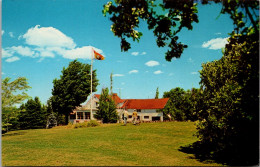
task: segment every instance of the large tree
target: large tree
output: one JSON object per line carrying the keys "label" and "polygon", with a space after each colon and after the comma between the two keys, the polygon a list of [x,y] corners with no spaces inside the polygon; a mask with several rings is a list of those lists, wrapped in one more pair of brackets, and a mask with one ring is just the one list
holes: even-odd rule
{"label": "large tree", "polygon": [[[52,95],[53,95],[51,99],[52,103],[52,108],[54,112],[57,112],[63,115],[65,115],[66,123],[67,125],[68,121],[68,117],[70,112],[78,106],[85,101],[89,95],[91,91],[91,66],[88,64],[84,64],[76,60],[70,62],[68,67],[66,68],[64,67],[62,71],[62,76],[61,74],[60,79],[53,79],[55,80],[53,82],[54,86],[52,90]],[[96,77],[96,70],[93,70],[92,77],[93,79],[92,84],[93,88],[93,92],[95,92],[98,84],[98,81]]]}
{"label": "large tree", "polygon": [[17,128],[18,122],[17,123],[18,115],[18,111],[15,105],[20,104],[29,97],[27,93],[25,92],[30,88],[31,88],[28,84],[27,79],[24,77],[20,77],[16,79],[13,81],[10,80],[12,79],[8,77],[2,80],[2,128],[3,132],[9,131],[8,130],[8,126],[10,130],[15,129]]}
{"label": "large tree", "polygon": [[118,116],[116,110],[116,105],[112,97],[109,93],[109,89],[107,88],[103,88],[102,91],[99,101],[98,111],[96,112],[95,117],[95,118],[99,119],[103,121],[103,123],[113,123],[117,122]]}
{"label": "large tree", "polygon": [[219,157],[234,165],[256,165],[259,161],[259,96],[259,71],[258,73],[259,66],[259,50],[258,31],[253,31],[247,35],[235,35],[229,39],[233,45],[229,47],[226,47],[223,57],[219,60],[203,64],[203,68],[201,72],[201,86],[203,90],[203,96],[204,106],[203,110],[199,113],[198,135],[203,143],[208,147],[215,157]]}

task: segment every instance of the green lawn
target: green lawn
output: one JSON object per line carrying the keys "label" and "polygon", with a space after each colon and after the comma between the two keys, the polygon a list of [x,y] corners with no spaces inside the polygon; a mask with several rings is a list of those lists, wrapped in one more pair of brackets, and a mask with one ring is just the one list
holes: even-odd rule
{"label": "green lawn", "polygon": [[193,155],[184,153],[178,150],[181,146],[185,146],[198,140],[193,135],[196,130],[193,122],[164,122],[162,123],[145,123],[136,126],[129,124],[125,126],[118,124],[102,125],[98,127],[83,128],[77,129],[68,129],[65,127],[58,127],[51,129],[23,130],[10,132],[2,136],[2,165],[7,166],[94,166],[99,166],[103,165],[110,166],[133,166],[137,165],[154,166],[201,166],[218,165],[220,164],[201,162],[193,158]]}

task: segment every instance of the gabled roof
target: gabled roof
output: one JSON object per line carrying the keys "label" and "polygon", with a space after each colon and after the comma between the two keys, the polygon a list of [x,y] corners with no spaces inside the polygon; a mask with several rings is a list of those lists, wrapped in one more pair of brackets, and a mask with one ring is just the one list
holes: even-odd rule
{"label": "gabled roof", "polygon": [[[114,100],[116,104],[121,103],[122,103],[126,100],[121,99],[117,94],[118,93],[113,93],[112,99]],[[98,94],[93,95],[96,96],[99,100],[101,95],[99,94]]]}
{"label": "gabled roof", "polygon": [[164,98],[162,99],[130,99],[126,100],[124,104],[123,104],[121,108],[130,109],[163,109],[167,103],[169,99],[170,98]]}

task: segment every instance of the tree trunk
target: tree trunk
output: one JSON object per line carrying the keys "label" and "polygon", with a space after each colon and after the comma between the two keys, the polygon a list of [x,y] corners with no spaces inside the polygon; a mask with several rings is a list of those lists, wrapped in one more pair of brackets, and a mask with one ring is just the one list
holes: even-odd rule
{"label": "tree trunk", "polygon": [[65,124],[68,125],[69,121],[69,114],[67,112],[65,115]]}

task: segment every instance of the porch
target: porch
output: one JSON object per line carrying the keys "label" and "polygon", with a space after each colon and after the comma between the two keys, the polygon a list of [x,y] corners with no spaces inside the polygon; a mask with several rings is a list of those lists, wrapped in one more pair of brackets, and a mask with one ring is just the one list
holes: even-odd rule
{"label": "porch", "polygon": [[86,110],[84,111],[75,111],[72,113],[70,113],[69,120],[69,122],[74,124],[75,123],[80,123],[90,121],[92,118],[93,120],[93,110],[91,114],[90,110]]}

